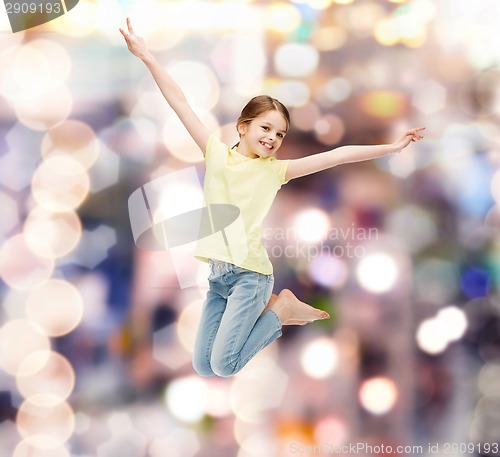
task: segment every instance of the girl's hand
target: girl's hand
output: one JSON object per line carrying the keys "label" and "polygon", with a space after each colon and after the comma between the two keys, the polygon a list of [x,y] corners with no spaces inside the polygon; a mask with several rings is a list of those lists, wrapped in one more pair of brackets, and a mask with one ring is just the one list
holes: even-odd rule
{"label": "girl's hand", "polygon": [[147,50],[144,38],[137,36],[134,31],[129,18],[127,20],[128,34],[121,28],[119,30],[124,37],[128,47],[131,53],[141,59],[147,54]]}
{"label": "girl's hand", "polygon": [[409,130],[397,140],[393,144],[395,152],[399,152],[410,144],[410,142],[414,142],[419,140],[424,137],[419,133],[426,128],[424,127],[422,128],[416,128]]}

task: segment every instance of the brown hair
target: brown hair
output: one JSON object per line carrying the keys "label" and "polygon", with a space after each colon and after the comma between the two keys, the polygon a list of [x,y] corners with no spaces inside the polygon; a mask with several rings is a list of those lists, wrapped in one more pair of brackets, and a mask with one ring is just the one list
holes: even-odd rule
{"label": "brown hair", "polygon": [[[278,100],[267,95],[260,95],[251,99],[244,107],[237,121],[236,128],[243,124],[248,124],[256,118],[270,111],[277,111],[282,114],[286,122],[287,131],[290,124],[290,116],[286,107]],[[238,142],[235,146],[239,146]]]}

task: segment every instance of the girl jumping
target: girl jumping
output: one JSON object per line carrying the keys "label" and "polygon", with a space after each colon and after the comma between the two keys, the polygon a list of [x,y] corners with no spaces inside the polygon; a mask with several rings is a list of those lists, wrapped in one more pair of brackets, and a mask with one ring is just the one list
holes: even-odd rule
{"label": "girl jumping", "polygon": [[[282,335],[282,325],[302,325],[330,317],[327,313],[302,302],[287,288],[276,295],[272,293],[274,281],[272,265],[261,241],[261,226],[279,189],[290,180],[331,168],[341,164],[368,160],[399,152],[412,142],[422,139],[421,128],[410,129],[392,144],[365,146],[345,146],[295,160],[279,160],[275,157],[290,127],[290,118],[287,108],[276,99],[265,95],[254,97],[243,109],[236,126],[241,141],[232,148],[223,143],[205,127],[189,105],[183,92],[148,49],[143,38],[135,34],[129,18],[127,18],[128,33],[119,28],[131,53],[143,61],[151,73],[165,98],[205,156],[206,168],[204,191],[206,207],[217,206],[237,208],[242,222],[235,232],[227,231],[203,238],[197,244],[195,256],[210,264],[209,286],[197,334],[193,358],[193,368],[202,376],[231,376],[237,373],[261,350]],[[211,223],[218,225],[213,211]]]}

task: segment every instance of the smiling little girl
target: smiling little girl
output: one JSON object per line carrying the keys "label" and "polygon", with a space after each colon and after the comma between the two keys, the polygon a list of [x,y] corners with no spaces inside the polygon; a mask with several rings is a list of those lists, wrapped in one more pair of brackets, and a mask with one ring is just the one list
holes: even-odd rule
{"label": "smiling little girl", "polygon": [[[243,109],[236,125],[240,138],[239,143],[231,148],[223,143],[205,127],[189,105],[183,92],[158,61],[147,49],[143,38],[136,35],[128,18],[128,33],[120,29],[130,51],[146,64],[165,98],[205,156],[206,172],[204,187],[205,201],[209,209],[212,204],[238,208],[240,225],[199,240],[196,250],[196,257],[210,264],[209,286],[198,330],[193,357],[193,368],[202,376],[231,376],[237,373],[261,350],[281,335],[283,325],[303,325],[317,320],[330,318],[327,312],[314,308],[302,302],[287,288],[276,295],[272,294],[274,281],[272,265],[261,240],[261,226],[279,189],[290,180],[321,171],[345,163],[368,160],[399,152],[412,142],[421,139],[420,128],[409,130],[392,144],[368,146],[345,146],[294,160],[279,160],[275,157],[290,127],[290,116],[285,106],[270,96],[262,95],[252,98]],[[211,224],[218,227],[216,216],[212,213]]]}

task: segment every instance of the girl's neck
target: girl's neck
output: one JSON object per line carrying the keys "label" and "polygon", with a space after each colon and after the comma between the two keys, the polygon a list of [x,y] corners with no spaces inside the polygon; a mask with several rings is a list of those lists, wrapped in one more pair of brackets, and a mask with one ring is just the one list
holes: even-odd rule
{"label": "girl's neck", "polygon": [[240,154],[253,159],[255,158],[259,158],[259,156],[250,151],[250,149],[247,144],[243,141],[239,140],[241,141],[236,145],[237,152]]}

